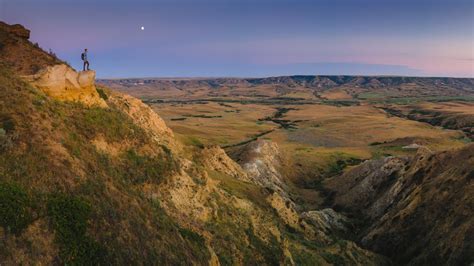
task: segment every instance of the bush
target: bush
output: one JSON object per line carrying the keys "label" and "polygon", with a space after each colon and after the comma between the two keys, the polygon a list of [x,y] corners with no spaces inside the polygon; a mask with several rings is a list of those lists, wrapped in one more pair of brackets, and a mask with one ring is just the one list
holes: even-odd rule
{"label": "bush", "polygon": [[52,220],[54,228],[55,228],[59,238],[70,241],[77,241],[76,237],[79,237],[85,235],[87,227],[87,221],[91,211],[90,206],[84,201],[78,198],[61,194],[59,195],[55,195],[50,198],[48,204],[48,213]]}
{"label": "bush", "polygon": [[81,265],[88,264],[92,265],[105,264],[105,258],[107,253],[104,247],[86,235],[88,225],[88,221],[91,214],[91,208],[89,204],[80,198],[61,194],[50,196],[48,203],[48,215],[55,230],[56,234],[56,240],[60,246],[60,256],[65,264]]}
{"label": "bush", "polygon": [[6,132],[7,133],[12,133],[10,132],[14,131],[15,127],[14,121],[9,117],[1,117],[0,120],[1,122],[0,127],[4,129]]}
{"label": "bush", "polygon": [[17,234],[22,232],[28,225],[32,221],[31,210],[31,203],[30,199],[28,195],[23,188],[15,184],[7,183],[0,183],[0,224],[7,232],[11,232]]}
{"label": "bush", "polygon": [[96,86],[96,90],[101,98],[106,101],[108,100],[108,96],[105,92],[103,88],[97,87]]}

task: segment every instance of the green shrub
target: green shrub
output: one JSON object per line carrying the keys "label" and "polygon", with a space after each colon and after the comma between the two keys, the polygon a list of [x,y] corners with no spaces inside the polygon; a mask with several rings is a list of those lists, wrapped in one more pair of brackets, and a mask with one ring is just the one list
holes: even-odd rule
{"label": "green shrub", "polygon": [[57,194],[50,197],[48,201],[48,215],[55,230],[56,234],[56,240],[60,246],[60,256],[65,264],[80,265],[92,265],[105,264],[105,258],[107,253],[104,247],[86,235],[88,225],[88,221],[91,214],[91,208],[89,204],[83,200],[77,197],[61,194]]}
{"label": "green shrub", "polygon": [[13,120],[9,117],[7,116],[3,116],[1,117],[0,118],[0,122],[1,120],[0,127],[2,128],[8,133],[13,132],[15,128],[15,124]]}
{"label": "green shrub", "polygon": [[99,95],[102,99],[106,101],[108,100],[108,96],[105,92],[103,88],[97,87],[96,88],[96,89]]}
{"label": "green shrub", "polygon": [[87,221],[91,211],[91,207],[84,201],[78,198],[65,195],[59,194],[51,197],[48,202],[48,213],[52,220],[53,225],[59,238],[70,241],[77,241],[76,237],[81,237],[86,234],[87,226]]}
{"label": "green shrub", "polygon": [[0,183],[0,224],[7,232],[11,232],[17,234],[22,232],[28,225],[32,221],[31,210],[31,203],[30,199],[28,195],[23,188],[18,185],[10,183]]}

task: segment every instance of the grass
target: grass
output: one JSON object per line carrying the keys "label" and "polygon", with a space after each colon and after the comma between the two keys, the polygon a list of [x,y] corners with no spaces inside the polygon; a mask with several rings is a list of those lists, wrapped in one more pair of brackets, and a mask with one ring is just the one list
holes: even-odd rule
{"label": "grass", "polygon": [[205,239],[200,235],[199,234],[185,228],[179,228],[179,234],[191,245],[191,249],[197,252],[195,252],[195,253],[199,259],[205,261],[205,259],[210,257],[210,255],[209,251],[206,247]]}
{"label": "grass", "polygon": [[188,145],[196,146],[196,147],[200,148],[204,148],[204,144],[202,143],[200,139],[192,136],[191,136],[187,138]]}
{"label": "grass", "polygon": [[160,156],[153,157],[142,155],[137,154],[135,150],[131,149],[126,152],[123,156],[124,162],[123,162],[125,174],[124,179],[135,184],[139,183],[150,182],[158,183],[166,177],[170,175],[178,169],[177,163],[175,161],[172,157],[171,153],[165,152]]}
{"label": "grass", "polygon": [[392,104],[399,104],[403,105],[419,103],[426,102],[448,102],[457,101],[470,102],[474,102],[474,96],[464,95],[466,96],[433,96],[411,97],[395,97],[389,98],[382,100],[374,99],[370,99],[370,102],[375,104],[379,103]]}
{"label": "grass", "polygon": [[[245,231],[251,248],[261,254],[262,258],[261,264],[262,263],[269,265],[280,265],[280,261],[282,260],[283,256],[283,251],[280,246],[275,237],[272,235],[268,243],[262,240],[254,234],[253,228],[250,227]],[[247,254],[249,255],[244,257],[244,265],[248,265],[257,262],[255,258],[251,254]]]}
{"label": "grass", "polygon": [[18,234],[22,232],[32,221],[31,199],[24,188],[19,185],[14,183],[10,183],[2,182],[0,185],[0,226],[2,226],[7,233],[11,233]]}
{"label": "grass", "polygon": [[48,215],[56,233],[56,240],[60,246],[60,256],[64,264],[77,265],[86,265],[84,264],[97,265],[106,264],[107,250],[101,245],[91,238],[87,236],[87,229],[91,212],[91,207],[87,202],[80,198],[73,196],[62,194],[51,195],[48,201]]}
{"label": "grass", "polygon": [[364,92],[366,93],[362,93],[358,94],[357,98],[360,99],[366,100],[371,99],[378,99],[387,97],[382,94],[373,92]]}
{"label": "grass", "polygon": [[111,142],[118,142],[128,138],[144,135],[143,130],[134,124],[128,116],[118,111],[104,108],[96,107],[87,108],[87,109],[78,107],[73,114],[70,122],[76,126],[77,130],[89,138],[93,138],[98,135],[102,135]]}
{"label": "grass", "polygon": [[229,193],[243,199],[248,199],[260,207],[264,209],[269,209],[270,207],[265,199],[265,193],[263,189],[252,183],[248,183],[240,181],[234,178],[216,171],[209,171],[209,176],[214,179],[220,181],[219,185],[223,189]]}

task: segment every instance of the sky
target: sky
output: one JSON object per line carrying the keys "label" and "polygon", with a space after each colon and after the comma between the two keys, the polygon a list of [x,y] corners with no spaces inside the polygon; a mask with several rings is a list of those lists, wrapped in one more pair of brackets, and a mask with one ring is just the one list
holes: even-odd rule
{"label": "sky", "polygon": [[19,23],[32,30],[30,39],[46,50],[50,49],[77,69],[83,68],[80,55],[84,48],[88,47],[90,65],[101,78],[136,77],[256,77],[301,74],[306,75],[389,75],[474,77],[474,0],[251,0],[10,0],[0,0],[0,20],[10,24]]}

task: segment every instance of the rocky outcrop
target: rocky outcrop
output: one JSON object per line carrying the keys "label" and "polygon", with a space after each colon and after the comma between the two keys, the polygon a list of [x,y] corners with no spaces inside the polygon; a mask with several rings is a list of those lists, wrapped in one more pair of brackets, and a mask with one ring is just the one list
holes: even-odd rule
{"label": "rocky outcrop", "polygon": [[77,72],[68,66],[63,64],[45,68],[34,75],[24,76],[25,80],[35,87],[43,91],[46,95],[59,100],[80,102],[86,105],[90,106],[94,105],[102,107],[107,107],[106,103],[99,95],[95,86],[95,71],[89,71]]}
{"label": "rocky outcrop", "polygon": [[259,186],[270,188],[275,191],[288,198],[288,188],[284,182],[280,171],[278,170],[282,167],[283,159],[281,155],[277,144],[267,140],[259,139],[246,145],[240,150],[237,156],[238,157],[237,161],[242,167],[247,174],[250,180],[256,184],[261,185]]}
{"label": "rocky outcrop", "polygon": [[323,233],[329,234],[337,232],[345,232],[348,230],[347,225],[349,223],[349,219],[340,213],[337,212],[330,208],[325,209],[305,212],[301,214],[301,217],[307,221],[312,225],[319,230],[325,232]]}

